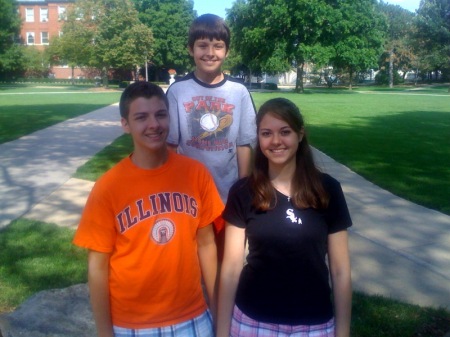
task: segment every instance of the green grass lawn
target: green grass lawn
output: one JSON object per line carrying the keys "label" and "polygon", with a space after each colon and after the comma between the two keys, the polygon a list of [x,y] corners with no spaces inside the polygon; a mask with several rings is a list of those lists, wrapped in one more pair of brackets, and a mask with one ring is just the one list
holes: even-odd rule
{"label": "green grass lawn", "polygon": [[0,312],[10,311],[34,293],[40,290],[65,287],[86,281],[87,269],[86,263],[87,257],[87,252],[70,244],[75,230],[68,228],[62,228],[52,224],[47,224],[42,222],[23,219],[14,220],[8,227],[0,229]]}
{"label": "green grass lawn", "polygon": [[91,87],[77,86],[54,86],[50,87],[46,86],[8,86],[2,85],[0,88],[0,144],[6,142],[16,139],[33,132],[86,113],[103,107],[119,101],[121,92],[116,90],[100,91]]}

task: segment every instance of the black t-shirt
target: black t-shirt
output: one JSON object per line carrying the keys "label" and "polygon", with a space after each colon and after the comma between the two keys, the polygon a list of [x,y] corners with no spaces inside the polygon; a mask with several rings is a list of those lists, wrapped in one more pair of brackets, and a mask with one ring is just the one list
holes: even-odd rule
{"label": "black t-shirt", "polygon": [[327,174],[323,174],[323,184],[330,197],[328,208],[320,211],[312,208],[302,209],[295,208],[287,196],[276,191],[277,202],[275,208],[267,211],[257,211],[251,204],[251,192],[246,178],[240,180],[231,188],[223,216],[226,221],[238,227],[245,229],[248,240],[249,252],[246,265],[241,273],[236,296],[236,305],[249,317],[262,322],[295,325],[305,324],[309,325],[325,323],[333,317],[329,279],[329,273],[326,261],[328,235],[346,229],[352,225],[346,202],[339,182]]}

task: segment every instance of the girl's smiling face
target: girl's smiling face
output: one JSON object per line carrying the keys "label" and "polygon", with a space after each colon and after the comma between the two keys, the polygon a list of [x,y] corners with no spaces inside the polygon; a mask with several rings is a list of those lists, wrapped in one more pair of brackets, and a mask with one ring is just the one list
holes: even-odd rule
{"label": "girl's smiling face", "polygon": [[296,154],[299,144],[303,137],[303,128],[298,134],[293,130],[287,122],[268,112],[261,120],[259,127],[258,138],[261,151],[267,158],[270,166],[278,166],[295,165]]}

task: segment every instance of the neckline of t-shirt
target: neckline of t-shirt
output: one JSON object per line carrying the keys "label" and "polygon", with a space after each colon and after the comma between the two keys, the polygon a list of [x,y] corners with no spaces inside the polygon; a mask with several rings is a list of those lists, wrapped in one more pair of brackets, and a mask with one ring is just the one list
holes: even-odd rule
{"label": "neckline of t-shirt", "polygon": [[224,74],[223,73],[224,77],[220,82],[214,84],[210,84],[203,82],[199,79],[196,77],[194,72],[192,72],[192,77],[197,84],[206,88],[216,88],[222,86],[228,79],[228,75]]}
{"label": "neckline of t-shirt", "polygon": [[289,203],[291,199],[291,196],[288,195],[283,193],[274,187],[275,191],[280,195],[285,198]]}
{"label": "neckline of t-shirt", "polygon": [[133,163],[132,159],[131,158],[131,153],[127,158],[127,164],[132,170],[141,174],[148,175],[158,175],[165,172],[170,166],[171,163],[175,154],[170,151],[169,150],[167,160],[164,164],[157,168],[151,169],[145,169],[140,167]]}

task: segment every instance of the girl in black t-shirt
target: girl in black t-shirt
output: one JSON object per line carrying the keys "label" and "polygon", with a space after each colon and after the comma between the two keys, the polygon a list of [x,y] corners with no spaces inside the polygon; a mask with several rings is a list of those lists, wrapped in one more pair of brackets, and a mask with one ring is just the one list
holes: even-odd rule
{"label": "girl in black t-shirt", "polygon": [[[258,142],[255,152],[255,167],[250,177],[239,180],[231,189],[223,216],[226,222],[225,250],[220,279],[217,325],[217,337],[274,336],[349,337],[351,306],[351,281],[347,229],[352,223],[342,190],[338,181],[317,169],[305,134],[303,119],[298,108],[290,100],[277,98],[268,101],[261,106],[256,118]],[[249,250],[247,263],[244,267],[244,244],[247,237]]]}

